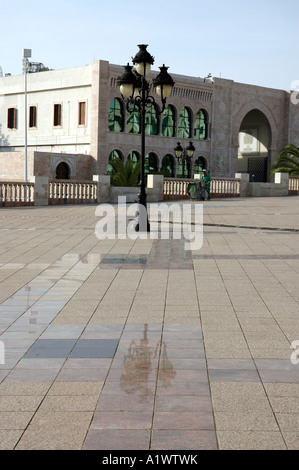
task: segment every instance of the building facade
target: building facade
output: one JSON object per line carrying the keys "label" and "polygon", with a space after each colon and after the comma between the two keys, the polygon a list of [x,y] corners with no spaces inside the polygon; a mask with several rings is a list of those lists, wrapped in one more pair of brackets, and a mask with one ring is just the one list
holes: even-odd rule
{"label": "building facade", "polygon": [[[117,84],[117,78],[123,73],[123,67],[104,61],[95,61],[89,66],[27,74],[26,115],[25,119],[25,75],[0,77],[0,179],[24,179],[25,122],[27,122],[28,175],[47,176],[52,179],[92,179],[92,175],[109,174],[109,161],[118,156],[123,160],[139,158],[141,144],[139,118],[137,111],[129,112],[123,103]],[[206,166],[213,176],[232,177],[238,172],[249,173],[252,181],[267,181],[268,175],[267,170],[274,161],[279,150],[288,143],[299,145],[299,107],[291,101],[291,92],[237,83],[232,80],[216,78],[212,80],[173,74],[169,71],[175,83],[172,94],[167,100],[165,112],[161,113],[159,98],[155,96],[156,104],[148,107],[146,118],[146,173],[162,172],[167,176],[190,177]],[[192,161],[183,164],[176,159],[174,149],[178,141],[185,149],[191,140],[196,149]],[[158,73],[153,71],[148,78],[150,82]]]}

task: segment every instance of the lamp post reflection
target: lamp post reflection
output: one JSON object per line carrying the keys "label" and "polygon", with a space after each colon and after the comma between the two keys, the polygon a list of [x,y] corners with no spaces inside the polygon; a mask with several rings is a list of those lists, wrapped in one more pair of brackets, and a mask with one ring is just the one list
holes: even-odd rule
{"label": "lamp post reflection", "polygon": [[[157,368],[155,364],[155,359],[157,365],[160,358],[159,375],[162,371],[162,376],[158,378],[161,380],[163,386],[169,386],[172,378],[176,375],[171,362],[167,356],[167,345],[159,339],[154,345],[149,341],[148,334],[148,324],[144,324],[143,337],[139,340],[132,340],[128,349],[128,353],[124,355],[123,366],[123,371],[121,376],[120,385],[123,391],[129,394],[137,394],[141,401],[146,401],[146,397],[154,394],[155,388],[150,387],[150,382],[156,381]],[[151,379],[151,373],[154,373],[154,378]]]}

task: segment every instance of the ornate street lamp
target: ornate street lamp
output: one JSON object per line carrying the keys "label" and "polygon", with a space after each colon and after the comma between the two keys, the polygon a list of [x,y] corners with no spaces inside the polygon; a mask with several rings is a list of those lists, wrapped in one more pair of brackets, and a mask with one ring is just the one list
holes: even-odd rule
{"label": "ornate street lamp", "polygon": [[[145,77],[149,73],[154,62],[154,59],[147,50],[147,45],[141,44],[138,52],[132,60],[133,64],[137,66],[134,68],[128,64],[124,67],[125,71],[118,79],[118,84],[123,99],[126,104],[127,112],[132,113],[137,109],[139,111],[141,127],[141,162],[140,185],[140,191],[138,195],[138,202],[139,206],[138,217],[135,227],[135,231],[150,231],[150,227],[147,214],[147,197],[145,187],[145,118],[147,106],[155,103],[154,97],[150,95],[150,85]],[[164,111],[167,97],[171,94],[174,83],[171,76],[167,72],[168,67],[164,65],[160,68],[160,72],[152,82],[157,95],[161,98],[162,104],[162,108],[157,111],[161,114]],[[145,211],[141,209],[140,204],[144,207]]]}
{"label": "ornate street lamp", "polygon": [[192,142],[189,142],[189,145],[185,148],[183,149],[180,143],[179,141],[174,149],[176,157],[178,160],[178,162],[182,161],[183,178],[185,177],[184,172],[185,160],[190,161],[191,161],[192,158],[194,154],[195,148]]}

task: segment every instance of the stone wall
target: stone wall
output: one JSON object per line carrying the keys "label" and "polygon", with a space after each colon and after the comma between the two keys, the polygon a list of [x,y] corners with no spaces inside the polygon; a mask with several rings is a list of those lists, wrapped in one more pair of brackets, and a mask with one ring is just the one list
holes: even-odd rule
{"label": "stone wall", "polygon": [[[0,180],[5,181],[25,181],[25,152],[0,152]],[[34,170],[34,152],[27,152],[27,173],[28,177],[33,176]]]}
{"label": "stone wall", "polygon": [[[90,155],[80,154],[63,154],[47,152],[36,152],[31,151],[27,153],[27,173],[28,179],[34,176],[46,177],[50,179],[56,179],[56,168],[59,163],[63,162],[67,163],[70,169],[70,179],[79,180],[92,180],[92,173],[93,159]],[[5,181],[25,181],[25,152],[0,152],[0,180]]]}

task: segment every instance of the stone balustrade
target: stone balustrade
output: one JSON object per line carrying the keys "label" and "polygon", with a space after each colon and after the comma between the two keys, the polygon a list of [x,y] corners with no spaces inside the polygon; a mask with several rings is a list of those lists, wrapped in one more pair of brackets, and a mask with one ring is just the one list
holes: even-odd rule
{"label": "stone balustrade", "polygon": [[[200,178],[200,175],[194,175],[194,179],[170,178],[164,178],[164,200],[181,199],[189,199],[188,188],[189,184]],[[212,178],[211,185],[211,196],[219,198],[220,197],[236,197],[240,196],[240,178],[225,178],[219,177],[217,178]]]}
{"label": "stone balustrade", "polygon": [[83,181],[61,180],[55,180],[49,182],[49,199],[48,204],[60,204],[67,203],[71,204],[82,203],[93,203],[97,202],[97,183],[92,181]]}
{"label": "stone balustrade", "polygon": [[290,176],[289,179],[289,184],[288,191],[289,195],[298,195],[299,193],[299,176]]}
{"label": "stone balustrade", "polygon": [[[92,181],[57,180],[49,181],[47,177],[31,177],[30,182],[10,181],[0,181],[0,206],[44,205],[63,204],[102,203],[116,203],[119,196],[126,196],[128,203],[137,202],[139,187],[127,188],[110,186],[110,175],[94,175]],[[249,182],[249,175],[244,173],[236,173],[235,178],[213,177],[211,183],[211,196],[215,198],[226,197],[255,197],[299,195],[299,176],[290,176],[285,173],[277,173],[274,178],[274,182],[268,183]],[[177,200],[189,199],[188,188],[189,183],[198,179],[201,175],[194,175],[194,179],[172,178],[165,178],[161,175],[147,175],[147,202],[158,202],[163,200]]]}
{"label": "stone balustrade", "polygon": [[0,182],[0,206],[15,206],[34,205],[34,184],[30,182],[24,182],[16,181],[6,182],[2,181],[4,182]]}

